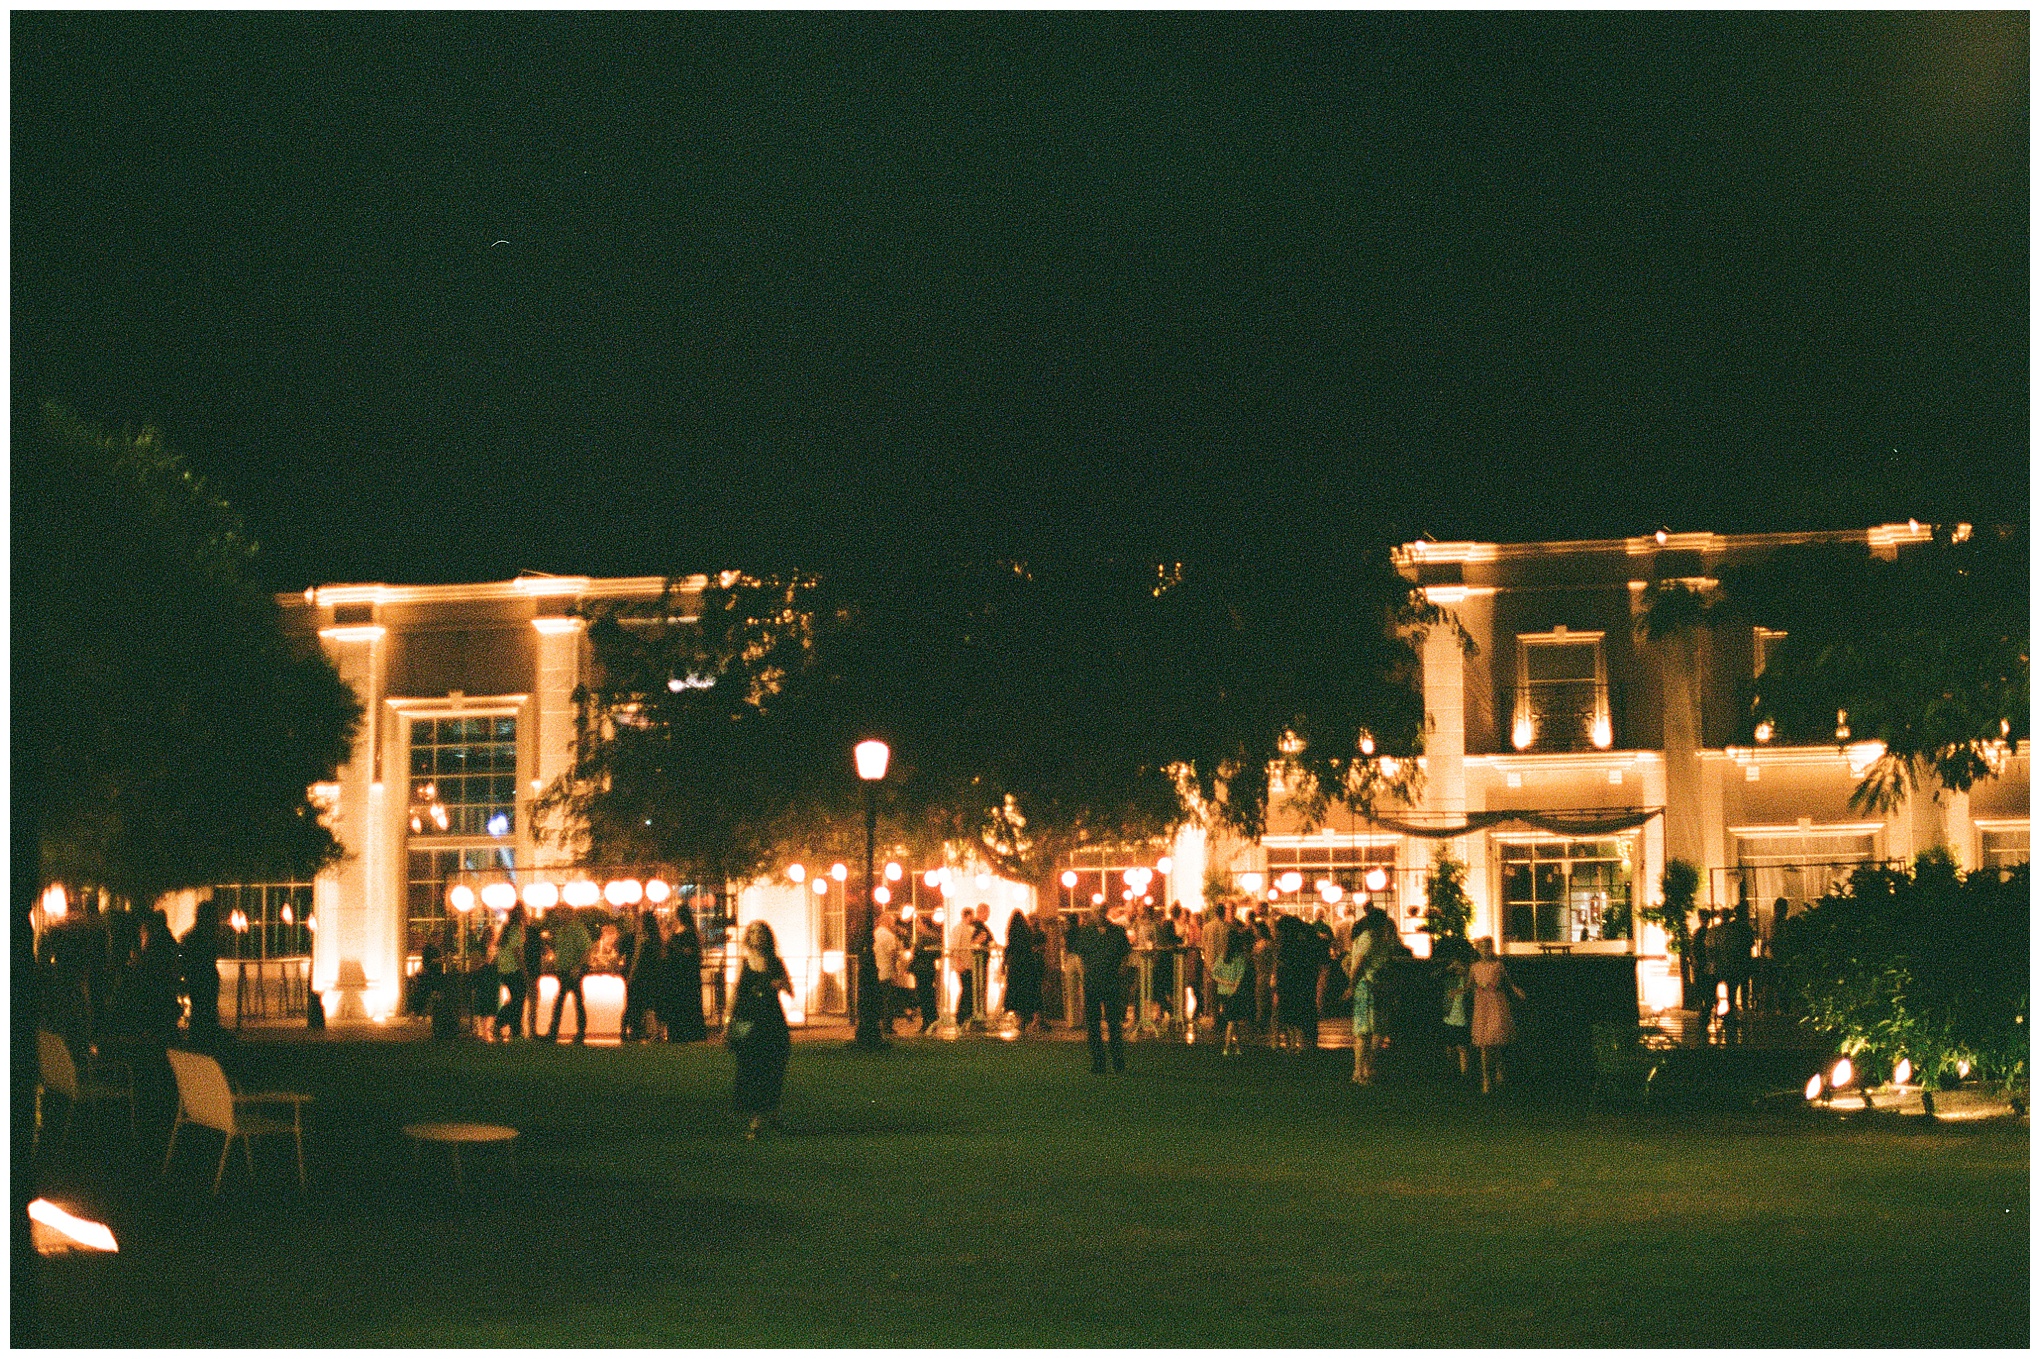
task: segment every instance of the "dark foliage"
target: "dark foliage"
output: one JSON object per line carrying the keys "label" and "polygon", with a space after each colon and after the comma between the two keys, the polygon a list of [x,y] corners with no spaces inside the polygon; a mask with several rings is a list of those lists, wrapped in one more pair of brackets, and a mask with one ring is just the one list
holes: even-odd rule
{"label": "dark foliage", "polygon": [[2030,869],[2023,864],[2002,878],[1995,869],[1960,874],[1944,852],[1928,852],[1910,869],[1858,868],[1849,882],[1782,926],[1776,945],[1777,962],[1806,1021],[1883,1074],[1906,1056],[1925,1082],[1950,1077],[1965,1060],[1976,1074],[2012,1083],[2025,1075],[2028,1059]]}
{"label": "dark foliage", "polygon": [[358,703],[321,656],[294,653],[283,635],[276,605],[249,577],[256,549],[240,520],[151,429],[116,436],[85,426],[55,407],[15,413],[13,467],[15,743],[33,747],[43,776],[15,795],[36,798],[42,880],[97,885],[138,904],[178,887],[314,871],[338,852],[307,793],[346,757],[360,717]]}

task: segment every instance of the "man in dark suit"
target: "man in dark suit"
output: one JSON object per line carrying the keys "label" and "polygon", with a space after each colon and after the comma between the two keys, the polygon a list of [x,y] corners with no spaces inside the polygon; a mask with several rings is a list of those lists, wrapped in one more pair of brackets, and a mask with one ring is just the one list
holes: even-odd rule
{"label": "man in dark suit", "polygon": [[1105,1072],[1108,1047],[1113,1071],[1125,1071],[1122,1029],[1125,1002],[1120,972],[1132,948],[1126,929],[1110,920],[1104,907],[1097,907],[1091,922],[1072,931],[1065,947],[1079,958],[1084,973],[1083,1007],[1086,1018],[1088,1046],[1094,1074]]}

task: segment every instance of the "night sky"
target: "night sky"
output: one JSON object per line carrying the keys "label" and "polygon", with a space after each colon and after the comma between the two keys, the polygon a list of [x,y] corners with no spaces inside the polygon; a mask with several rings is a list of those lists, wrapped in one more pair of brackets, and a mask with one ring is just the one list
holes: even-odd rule
{"label": "night sky", "polygon": [[2024,522],[2028,513],[2028,18],[2016,14],[601,14],[89,13],[12,15],[13,390],[115,425],[153,420],[251,521],[276,588],[339,580],[460,581],[545,571],[641,574],[960,550],[1037,558],[1075,551],[1143,559],[1241,552],[1279,568],[1396,537],[1526,539],[1853,525],[1910,516]]}

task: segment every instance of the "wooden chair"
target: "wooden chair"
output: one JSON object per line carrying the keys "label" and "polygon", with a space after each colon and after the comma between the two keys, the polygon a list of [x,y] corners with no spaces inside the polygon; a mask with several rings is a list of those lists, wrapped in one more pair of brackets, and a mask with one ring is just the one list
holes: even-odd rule
{"label": "wooden chair", "polygon": [[62,1095],[66,1102],[64,1123],[57,1139],[61,1142],[68,1136],[76,1110],[80,1105],[121,1100],[127,1105],[131,1139],[136,1137],[133,1078],[129,1068],[120,1062],[89,1060],[82,1077],[65,1040],[60,1035],[44,1030],[38,1030],[39,1079],[36,1086],[31,1156],[36,1155],[43,1123],[46,1094]]}
{"label": "wooden chair", "polygon": [[[178,1105],[161,1174],[167,1175],[180,1126],[188,1122],[222,1132],[225,1140],[211,1191],[218,1194],[233,1141],[241,1138],[251,1180],[254,1176],[251,1139],[260,1135],[291,1135],[295,1141],[299,1187],[307,1185],[302,1140],[302,1107],[310,1096],[280,1092],[235,1094],[216,1058],[171,1048],[167,1053],[178,1088]],[[289,1121],[263,1111],[262,1106],[291,1104]]]}

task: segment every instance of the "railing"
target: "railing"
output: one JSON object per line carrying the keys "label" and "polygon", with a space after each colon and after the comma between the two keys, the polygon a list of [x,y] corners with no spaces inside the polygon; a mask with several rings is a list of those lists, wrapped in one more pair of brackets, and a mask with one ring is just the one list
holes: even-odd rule
{"label": "railing", "polygon": [[[1499,752],[1515,750],[1558,752],[1637,748],[1642,743],[1628,721],[1631,706],[1626,686],[1582,681],[1563,681],[1497,688],[1494,699],[1494,749]],[[1527,744],[1517,745],[1518,736],[1528,736]]]}

